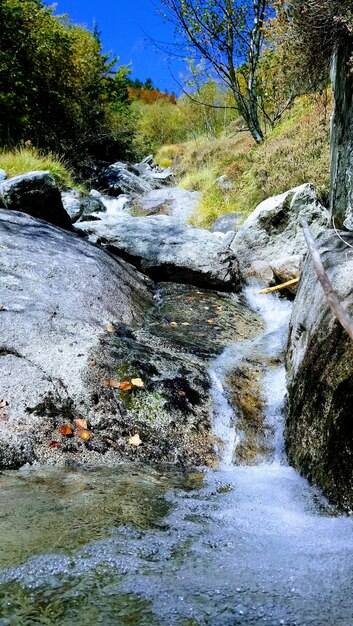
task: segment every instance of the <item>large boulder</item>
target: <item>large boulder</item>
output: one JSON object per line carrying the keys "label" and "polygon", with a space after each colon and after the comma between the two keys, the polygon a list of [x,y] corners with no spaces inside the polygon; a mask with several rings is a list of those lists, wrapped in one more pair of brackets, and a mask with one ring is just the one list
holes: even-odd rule
{"label": "large boulder", "polygon": [[53,177],[48,171],[35,171],[29,173],[11,178],[0,183],[0,205],[9,210],[20,211],[34,217],[42,219],[50,223],[67,229],[71,229],[71,223],[70,218],[63,206],[59,190]]}
{"label": "large boulder", "polygon": [[227,290],[235,289],[239,281],[238,263],[226,237],[222,240],[208,231],[181,223],[176,219],[164,215],[148,217],[133,217],[123,214],[115,216],[113,220],[105,219],[93,222],[80,222],[76,227],[89,235],[91,240],[109,247],[112,252],[127,259],[152,277],[161,280],[167,280]]}
{"label": "large boulder", "polygon": [[[160,314],[160,306],[154,306],[153,285],[133,267],[77,236],[21,213],[0,210],[0,249],[2,260],[0,279],[0,468],[16,468],[26,463],[65,464],[115,462],[123,457],[145,461],[158,461],[202,464],[215,462],[210,420],[211,407],[210,386],[206,362],[196,355],[186,354],[192,346],[175,342],[174,329],[165,318],[166,314],[176,316],[177,312]],[[237,330],[243,328],[236,309],[229,325]],[[88,430],[79,429],[85,422],[74,425],[76,419],[87,420]],[[136,379],[138,383],[131,389],[128,381]],[[140,438],[135,445],[130,439],[138,434]],[[126,386],[121,390],[117,385],[124,380]],[[66,435],[68,425],[74,433]],[[173,299],[178,311],[179,299]],[[210,350],[214,351],[213,342],[209,341]],[[230,297],[229,307],[235,309]]]}
{"label": "large boulder", "polygon": [[99,186],[110,194],[110,195],[117,196],[121,194],[128,194],[134,196],[140,196],[152,191],[152,185],[133,172],[127,170],[121,162],[108,167],[108,168],[103,171],[98,180]]}
{"label": "large boulder", "polygon": [[[288,413],[285,432],[287,450],[290,462],[304,475],[323,489],[330,499],[349,510],[353,508],[353,421],[352,417],[353,395],[353,343],[331,312],[309,256],[305,263],[291,318],[287,360],[288,382]],[[324,265],[335,291],[348,314],[353,318],[353,235],[342,233],[343,237],[351,247],[342,242],[333,231],[325,231],[316,240]]]}
{"label": "large boulder", "polygon": [[51,398],[56,407],[75,404],[77,411],[92,416],[96,410],[91,398],[92,393],[85,380],[90,352],[110,323],[117,321],[128,324],[142,319],[142,313],[150,300],[143,278],[123,262],[118,262],[103,251],[74,235],[23,214],[0,209],[0,244],[2,260],[1,284],[0,399],[7,402],[8,421],[0,420],[0,466],[14,466],[33,460],[33,450],[45,429],[41,420],[30,414],[30,409]]}
{"label": "large boulder", "polygon": [[[314,187],[310,184],[305,184],[278,196],[272,197],[261,203],[250,215],[238,231],[232,243],[232,248],[238,257],[241,270],[246,275],[255,275],[270,283],[278,273],[283,274],[286,270],[279,269],[278,260],[282,259],[285,266],[298,266],[298,256],[303,257],[307,250],[302,227],[300,222],[302,218],[306,218],[315,236],[328,225],[329,219],[328,211],[319,203]],[[272,270],[272,266],[276,266],[277,271]]]}

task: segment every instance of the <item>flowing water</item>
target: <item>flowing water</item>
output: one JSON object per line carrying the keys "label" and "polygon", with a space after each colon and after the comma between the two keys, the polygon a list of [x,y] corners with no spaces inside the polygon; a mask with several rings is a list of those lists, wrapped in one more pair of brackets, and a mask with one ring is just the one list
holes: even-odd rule
{"label": "flowing water", "polygon": [[[18,472],[4,472],[0,477],[1,510],[0,515],[0,626],[45,625],[132,625],[191,626],[278,625],[353,626],[353,522],[351,518],[338,515],[320,494],[286,464],[283,448],[282,427],[285,397],[285,373],[280,359],[286,341],[290,303],[275,296],[256,296],[256,285],[247,288],[246,297],[250,306],[262,314],[267,328],[256,339],[228,347],[211,365],[210,374],[213,382],[214,430],[223,443],[219,445],[222,461],[218,469],[183,472],[124,464],[108,469],[24,469]],[[271,436],[271,451],[249,466],[235,464],[241,434],[237,429],[238,417],[230,405],[225,381],[228,372],[255,350],[270,361],[262,381],[266,425]]]}

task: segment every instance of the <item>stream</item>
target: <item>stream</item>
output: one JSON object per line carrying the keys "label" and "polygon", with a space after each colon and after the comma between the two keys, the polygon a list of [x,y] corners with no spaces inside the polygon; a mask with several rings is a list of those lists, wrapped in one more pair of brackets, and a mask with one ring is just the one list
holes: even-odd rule
{"label": "stream", "polygon": [[[222,463],[217,469],[178,470],[168,467],[150,467],[126,463],[109,468],[28,468],[0,474],[1,509],[0,514],[0,626],[59,625],[124,625],[235,626],[285,625],[348,626],[353,625],[353,520],[337,514],[320,493],[288,466],[285,460],[282,434],[285,405],[285,378],[283,356],[291,307],[290,302],[273,295],[257,296],[258,285],[246,286],[244,295],[250,307],[262,315],[266,327],[255,339],[229,346],[209,365],[212,384],[214,432],[223,443],[218,445]],[[255,350],[269,360],[261,383],[268,437],[268,452],[248,465],[237,465],[237,448],[243,436],[237,429],[237,417],[229,403],[225,381],[228,372]]]}

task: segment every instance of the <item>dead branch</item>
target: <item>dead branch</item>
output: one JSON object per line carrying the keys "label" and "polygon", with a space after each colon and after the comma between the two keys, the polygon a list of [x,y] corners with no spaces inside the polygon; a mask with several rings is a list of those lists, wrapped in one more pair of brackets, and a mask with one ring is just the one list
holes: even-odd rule
{"label": "dead branch", "polygon": [[258,292],[260,294],[266,294],[278,291],[279,290],[283,289],[298,283],[300,279],[298,278],[294,278],[296,279],[291,279],[291,280],[273,287],[263,289]]}
{"label": "dead branch", "polygon": [[339,300],[334,290],[322,263],[321,257],[317,249],[311,232],[306,219],[301,220],[306,241],[314,266],[318,278],[323,288],[327,301],[332,312],[346,331],[353,341],[353,322],[344,309]]}

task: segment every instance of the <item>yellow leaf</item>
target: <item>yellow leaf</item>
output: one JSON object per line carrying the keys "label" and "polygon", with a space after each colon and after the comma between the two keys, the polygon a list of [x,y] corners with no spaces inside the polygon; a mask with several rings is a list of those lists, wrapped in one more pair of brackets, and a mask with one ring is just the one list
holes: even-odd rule
{"label": "yellow leaf", "polygon": [[88,430],[84,429],[79,429],[77,432],[77,436],[82,440],[85,442],[89,441],[90,440],[92,435],[91,434]]}
{"label": "yellow leaf", "polygon": [[138,447],[140,444],[141,446],[142,441],[140,438],[140,437],[138,433],[129,438],[128,443],[133,446]]}
{"label": "yellow leaf", "polygon": [[175,322],[170,322],[169,326],[170,325],[172,327],[176,327],[179,325]]}
{"label": "yellow leaf", "polygon": [[142,379],[140,378],[135,378],[130,380],[133,386],[137,387],[142,388],[144,387],[144,383]]}

